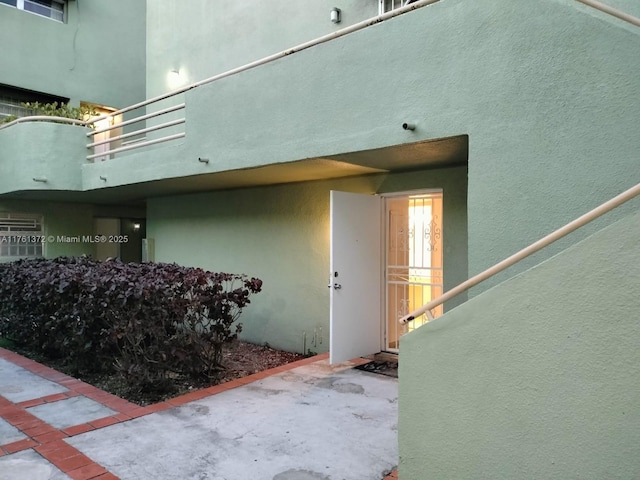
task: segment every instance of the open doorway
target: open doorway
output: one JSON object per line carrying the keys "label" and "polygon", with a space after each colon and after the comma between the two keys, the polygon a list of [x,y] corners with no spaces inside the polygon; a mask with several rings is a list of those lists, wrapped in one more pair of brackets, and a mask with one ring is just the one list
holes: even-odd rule
{"label": "open doorway", "polygon": [[84,102],[81,102],[81,106],[89,108],[95,112],[95,116],[85,119],[88,121],[108,115],[111,115],[93,123],[96,131],[93,137],[94,147],[94,154],[105,154],[95,157],[94,161],[104,161],[113,158],[109,151],[122,146],[122,140],[118,138],[122,135],[122,127],[113,127],[122,123],[122,114],[116,115],[112,115],[116,110],[115,108],[100,106]]}
{"label": "open doorway", "polygon": [[[423,315],[405,325],[399,325],[398,319],[441,295],[443,291],[443,196],[441,189],[422,192],[385,197],[385,290],[386,318],[383,343],[384,351],[398,352],[399,340],[402,335],[418,327],[428,320]],[[442,305],[433,312],[435,317],[442,314]]]}
{"label": "open doorway", "polygon": [[104,217],[96,217],[94,220],[94,237],[102,240],[95,242],[95,258],[99,260],[105,260],[109,258],[118,258],[125,262],[133,262],[138,263],[142,261],[142,248],[143,240],[146,236],[146,220],[143,218],[126,218]]}
{"label": "open doorway", "polygon": [[[328,286],[330,290],[330,362],[334,363],[383,351],[398,353],[399,337],[423,324],[427,320],[422,316],[402,327],[397,320],[443,293],[443,192],[439,189],[380,196],[331,191],[331,226],[330,277]],[[441,307],[434,312],[435,317],[443,312]]]}

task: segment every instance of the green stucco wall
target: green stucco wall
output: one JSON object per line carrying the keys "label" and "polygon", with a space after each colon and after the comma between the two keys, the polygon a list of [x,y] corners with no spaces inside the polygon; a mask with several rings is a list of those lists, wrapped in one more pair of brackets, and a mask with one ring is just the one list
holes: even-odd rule
{"label": "green stucco wall", "polygon": [[[302,352],[303,332],[307,332],[307,349],[320,353],[328,350],[329,314],[329,296],[327,285],[329,270],[329,190],[338,190],[365,193],[380,193],[427,188],[444,188],[444,277],[446,289],[467,278],[466,196],[466,167],[393,175],[375,175],[339,180],[311,182],[152,199],[148,203],[147,222],[148,236],[155,241],[155,260],[202,267],[215,271],[242,273],[260,278],[264,281],[263,291],[254,298],[242,316],[243,338],[292,351]],[[323,343],[311,344],[314,328],[323,328]]]}
{"label": "green stucco wall", "polygon": [[[640,479],[640,345],[640,281],[640,214],[636,213],[601,231],[538,266],[491,289],[402,338],[400,350],[400,399],[399,410],[400,478],[440,480],[527,479]],[[632,206],[637,212],[640,203],[637,199]]]}
{"label": "green stucco wall", "polygon": [[[286,49],[376,15],[378,7],[376,0],[344,0],[338,4],[324,0],[307,0],[303,2],[292,2],[284,0],[257,0],[248,4],[241,2],[214,2],[207,0],[191,0],[187,2],[176,2],[172,0],[152,0],[147,4],[147,85],[149,98],[178,87],[169,81],[168,74],[171,70],[179,70],[186,83],[192,83]],[[330,21],[330,10],[338,6],[342,12],[342,22],[336,25]]]}
{"label": "green stucco wall", "polygon": [[[187,94],[187,134],[203,154],[214,159],[212,168],[231,168],[353,151],[423,139],[469,134],[469,273],[481,271],[634,184],[640,169],[637,154],[640,144],[637,127],[640,122],[640,29],[592,10],[586,13],[573,0],[516,1],[446,0],[373,27]],[[416,132],[406,132],[399,127],[405,120],[417,124]],[[546,253],[522,264],[523,269],[538,262]],[[187,165],[198,156],[194,150],[185,157]]]}
{"label": "green stucco wall", "polygon": [[[87,142],[86,136],[87,128],[79,126],[38,122],[23,123],[0,129],[0,194],[32,190],[82,190],[81,167],[86,161],[87,150],[85,146]],[[47,183],[35,182],[33,178],[47,179]]]}
{"label": "green stucco wall", "polygon": [[70,98],[73,104],[84,101],[115,107],[121,107],[145,100],[146,2],[139,0],[76,0],[68,2],[68,19],[63,23],[0,4],[0,45],[11,45],[11,48],[3,48],[1,54],[0,83],[12,86]]}
{"label": "green stucco wall", "polygon": [[[187,93],[187,137],[179,144],[86,167],[83,176],[85,188],[104,188],[100,175],[108,177],[110,186],[298,160],[464,134],[469,134],[469,274],[478,273],[637,182],[640,114],[640,29],[572,0],[475,0],[445,0],[430,6]],[[491,285],[544,259],[570,244],[566,240],[486,284]],[[628,211],[624,209],[584,230],[583,237]],[[401,124],[408,121],[418,125],[414,132],[403,131]],[[208,165],[198,162],[198,156],[212,159]]]}

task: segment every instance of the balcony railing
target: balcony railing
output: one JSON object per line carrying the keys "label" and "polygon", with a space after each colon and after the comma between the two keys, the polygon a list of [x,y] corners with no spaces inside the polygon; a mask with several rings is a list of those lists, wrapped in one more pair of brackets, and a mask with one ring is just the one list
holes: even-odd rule
{"label": "balcony railing", "polygon": [[[94,152],[86,156],[89,161],[111,158],[116,154],[182,138],[186,135],[184,128],[185,119],[184,115],[185,103],[180,103],[159,109],[153,112],[143,114],[119,123],[113,121],[114,118],[124,114],[143,111],[150,105],[157,106],[162,101],[176,99],[177,92],[170,93],[90,120],[87,124],[95,128],[86,135],[93,141],[86,146]],[[112,133],[132,126],[136,126],[126,133],[113,135]],[[160,136],[148,139],[148,134],[157,132]],[[148,126],[149,122],[161,121]],[[174,131],[177,126],[179,131]]]}
{"label": "balcony railing", "polygon": [[20,117],[10,122],[0,125],[0,130],[20,123],[37,122],[44,122],[65,123],[82,126],[87,126],[87,122],[80,120],[72,119],[64,117],[50,116],[32,116]]}

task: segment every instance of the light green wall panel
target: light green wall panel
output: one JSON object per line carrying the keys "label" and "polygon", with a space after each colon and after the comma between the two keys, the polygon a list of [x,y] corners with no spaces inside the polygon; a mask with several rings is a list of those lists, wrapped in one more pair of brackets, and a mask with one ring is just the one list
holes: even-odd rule
{"label": "light green wall panel", "polygon": [[[463,1],[447,0],[327,44],[187,94],[188,132],[201,155],[213,158],[213,168],[227,169],[248,166],[258,161],[267,163],[367,149],[417,140],[469,134],[469,221],[470,273],[478,273],[632,185],[640,171],[637,155],[639,149],[640,99],[640,36],[637,28],[596,11],[585,12],[572,1]],[[404,120],[417,123],[417,131],[409,133],[399,127]],[[528,267],[549,254],[543,254],[520,266]],[[189,152],[187,160],[199,156]]]}
{"label": "light green wall panel", "polygon": [[123,107],[145,99],[146,4],[144,0],[73,0],[68,2],[68,20],[63,23],[0,4],[0,44],[12,47],[2,49],[1,57],[0,83],[69,98],[73,104],[84,101],[118,107]]}
{"label": "light green wall panel", "polygon": [[[249,4],[241,2],[219,2],[207,0],[191,0],[187,2],[176,2],[172,0],[154,0],[147,4],[147,46],[148,52],[147,87],[150,98],[178,87],[171,80],[169,74],[172,70],[179,70],[185,83],[192,83],[251,62],[337,30],[354,23],[377,15],[377,2],[369,0],[344,0],[338,4],[325,0],[307,0],[303,2],[293,2],[282,0],[254,0]],[[336,25],[330,21],[330,10],[338,6],[342,12],[342,22]]]}
{"label": "light green wall panel", "polygon": [[[640,214],[636,213],[601,231],[538,266],[487,291],[401,339],[399,403],[400,479],[582,479],[587,480],[640,478],[640,347],[640,281]],[[636,211],[640,205],[637,199],[632,206]]]}
{"label": "light green wall panel", "polygon": [[[476,0],[445,0],[430,6],[187,93],[187,137],[178,144],[86,167],[83,178],[86,188],[103,188],[99,175],[106,176],[113,185],[279,163],[465,134],[469,135],[469,274],[478,273],[634,184],[640,171],[638,159],[640,112],[640,29],[571,0]],[[564,241],[486,284],[490,286],[568,246]],[[583,237],[629,210],[622,210],[584,230]],[[407,132],[399,126],[407,121],[417,124],[415,132]],[[212,159],[208,165],[197,161],[198,156]]]}
{"label": "light green wall panel", "polygon": [[[0,129],[0,194],[12,192],[35,190],[82,190],[81,167],[86,161],[87,150],[85,146],[87,142],[86,137],[87,128],[79,126],[39,122],[23,123]],[[46,183],[36,182],[33,178],[46,179]]]}
{"label": "light green wall panel", "polygon": [[[261,68],[187,94],[188,114],[193,116],[187,130],[205,156],[211,156],[220,168],[243,167],[258,160],[269,163],[402,143],[415,140],[469,133],[469,222],[470,274],[479,272],[632,185],[640,171],[637,154],[640,144],[637,127],[640,122],[640,30],[608,16],[580,10],[573,1],[463,1],[447,0]],[[409,134],[399,127],[404,120],[416,122],[417,130]],[[521,267],[531,265],[548,254],[542,254]],[[208,105],[216,105],[214,116]]]}
{"label": "light green wall panel", "polygon": [[[467,277],[466,196],[466,167],[455,168],[393,175],[375,175],[331,181],[307,182],[296,184],[150,199],[148,203],[147,229],[149,237],[155,240],[155,260],[233,273],[244,273],[264,280],[263,292],[255,296],[241,318],[244,327],[243,338],[260,343],[265,342],[283,349],[302,352],[303,332],[307,332],[307,349],[317,352],[328,351],[329,313],[329,296],[327,286],[329,270],[329,193],[331,189],[372,194],[425,188],[444,188],[445,287],[450,288]],[[314,330],[322,328],[323,343],[311,344]]]}

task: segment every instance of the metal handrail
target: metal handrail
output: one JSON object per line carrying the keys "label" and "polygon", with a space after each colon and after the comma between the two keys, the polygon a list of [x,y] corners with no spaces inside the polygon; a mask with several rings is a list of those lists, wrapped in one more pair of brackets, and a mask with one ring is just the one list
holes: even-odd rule
{"label": "metal handrail", "polygon": [[399,319],[400,324],[405,324],[424,314],[431,320],[433,316],[431,310],[489,278],[501,272],[507,268],[565,236],[615,208],[632,199],[640,194],[640,183],[627,190],[539,240],[486,270],[453,288],[437,298]]}
{"label": "metal handrail", "polygon": [[0,125],[0,129],[6,128],[13,125],[26,122],[32,122],[43,121],[61,123],[66,123],[88,127],[88,122],[80,120],[63,117],[51,116],[44,116],[32,116],[20,117],[12,121],[2,125]]}
{"label": "metal handrail", "polygon": [[609,6],[600,2],[596,0],[576,0],[586,5],[596,9],[632,24],[640,27],[640,18],[631,15]]}

